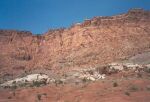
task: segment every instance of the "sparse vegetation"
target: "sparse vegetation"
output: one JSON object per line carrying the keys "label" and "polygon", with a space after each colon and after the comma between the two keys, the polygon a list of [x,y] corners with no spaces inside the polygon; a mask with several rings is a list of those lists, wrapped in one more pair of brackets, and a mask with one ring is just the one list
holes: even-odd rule
{"label": "sparse vegetation", "polygon": [[8,99],[12,99],[11,95],[10,97],[9,95]]}
{"label": "sparse vegetation", "polygon": [[150,68],[148,68],[146,67],[144,71],[148,73],[150,73]]}
{"label": "sparse vegetation", "polygon": [[117,87],[118,85],[117,81],[116,83],[115,81],[113,84],[113,87]]}
{"label": "sparse vegetation", "polygon": [[123,67],[124,71],[128,71],[129,69],[127,66],[123,65]]}
{"label": "sparse vegetation", "polygon": [[41,94],[38,94],[37,97],[38,100],[41,100],[41,96],[42,98]]}
{"label": "sparse vegetation", "polygon": [[93,75],[95,73],[91,70],[90,70],[87,72],[91,75]]}
{"label": "sparse vegetation", "polygon": [[125,95],[130,96],[130,93],[129,92],[125,92]]}
{"label": "sparse vegetation", "polygon": [[79,82],[75,82],[75,85],[79,85]]}
{"label": "sparse vegetation", "polygon": [[37,97],[38,101],[42,100],[42,96],[45,95],[43,96],[47,96],[47,93],[43,93],[41,94],[37,94]]}
{"label": "sparse vegetation", "polygon": [[45,82],[43,81],[33,81],[33,87],[40,87],[41,85],[45,85]]}
{"label": "sparse vegetation", "polygon": [[16,84],[16,80],[15,82],[14,80],[12,84]]}
{"label": "sparse vegetation", "polygon": [[137,86],[133,85],[128,89],[132,92],[135,92],[139,90],[139,88]]}
{"label": "sparse vegetation", "polygon": [[82,81],[84,83],[88,82],[89,80],[87,78],[83,78]]}
{"label": "sparse vegetation", "polygon": [[150,90],[150,86],[147,86],[146,88],[149,92]]}
{"label": "sparse vegetation", "polygon": [[29,84],[25,83],[21,83],[20,85],[19,83],[19,87],[25,87]]}
{"label": "sparse vegetation", "polygon": [[14,90],[13,92],[13,96],[17,95],[16,94]]}
{"label": "sparse vegetation", "polygon": [[69,76],[67,74],[63,74],[63,75],[65,78]]}
{"label": "sparse vegetation", "polygon": [[107,66],[103,66],[101,67],[97,67],[96,70],[99,74],[109,74],[109,70],[108,70]]}
{"label": "sparse vegetation", "polygon": [[142,73],[137,73],[137,77],[140,78],[142,78]]}
{"label": "sparse vegetation", "polygon": [[57,86],[64,83],[62,80],[55,80],[55,85]]}
{"label": "sparse vegetation", "polygon": [[14,85],[10,88],[13,90],[17,89],[17,87],[18,86]]}

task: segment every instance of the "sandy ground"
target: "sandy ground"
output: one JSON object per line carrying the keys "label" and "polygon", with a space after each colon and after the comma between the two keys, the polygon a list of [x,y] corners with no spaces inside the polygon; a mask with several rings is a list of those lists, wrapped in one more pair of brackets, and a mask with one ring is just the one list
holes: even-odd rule
{"label": "sandy ground", "polygon": [[77,85],[71,84],[61,84],[57,86],[54,84],[50,84],[46,86],[38,87],[19,88],[17,89],[1,89],[0,92],[0,102],[149,102],[150,98],[150,74],[148,73],[149,74],[145,74],[140,78],[133,76],[124,78],[119,75],[120,74],[111,76],[108,78],[94,82],[87,82],[80,84],[75,84]]}

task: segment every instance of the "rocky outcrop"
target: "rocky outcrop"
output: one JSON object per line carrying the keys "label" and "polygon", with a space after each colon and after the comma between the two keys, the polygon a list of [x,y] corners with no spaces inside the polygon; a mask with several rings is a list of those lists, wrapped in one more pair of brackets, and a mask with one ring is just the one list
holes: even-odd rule
{"label": "rocky outcrop", "polygon": [[28,75],[25,77],[21,78],[17,78],[13,80],[11,80],[0,85],[0,86],[6,88],[17,87],[21,86],[19,87],[28,86],[32,86],[30,85],[35,86],[39,85],[39,86],[43,84],[45,85],[51,82],[53,82],[53,80],[55,81],[56,80],[50,78],[46,75],[42,74],[30,74],[32,75]]}

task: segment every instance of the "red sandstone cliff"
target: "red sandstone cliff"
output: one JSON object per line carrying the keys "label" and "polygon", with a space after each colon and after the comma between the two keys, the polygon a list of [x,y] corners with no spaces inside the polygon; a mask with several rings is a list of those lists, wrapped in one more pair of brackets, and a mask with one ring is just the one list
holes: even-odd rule
{"label": "red sandstone cliff", "polygon": [[122,59],[124,59],[130,56],[146,51],[150,49],[150,11],[145,11],[141,9],[133,9],[125,14],[109,17],[95,17],[89,20],[85,20],[82,24],[78,23],[69,28],[65,29],[58,29],[49,31],[45,34],[41,35],[33,35],[29,32],[6,30],[0,30],[0,71],[2,76],[5,73],[9,73],[14,74],[23,72],[24,70],[35,69],[47,69],[51,70],[52,69],[61,70],[69,68],[69,69],[76,68],[80,68],[94,66],[98,64],[103,64]]}

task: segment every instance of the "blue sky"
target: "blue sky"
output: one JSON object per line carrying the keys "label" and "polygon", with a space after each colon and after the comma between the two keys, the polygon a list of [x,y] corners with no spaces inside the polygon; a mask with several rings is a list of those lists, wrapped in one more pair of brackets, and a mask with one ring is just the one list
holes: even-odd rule
{"label": "blue sky", "polygon": [[126,12],[131,8],[143,8],[146,10],[150,10],[150,0],[0,0],[0,29],[9,29],[26,30],[30,31],[36,34],[43,33],[47,31],[51,28],[69,27],[72,24],[77,22],[81,22],[85,19],[94,17],[95,16],[109,16]]}

